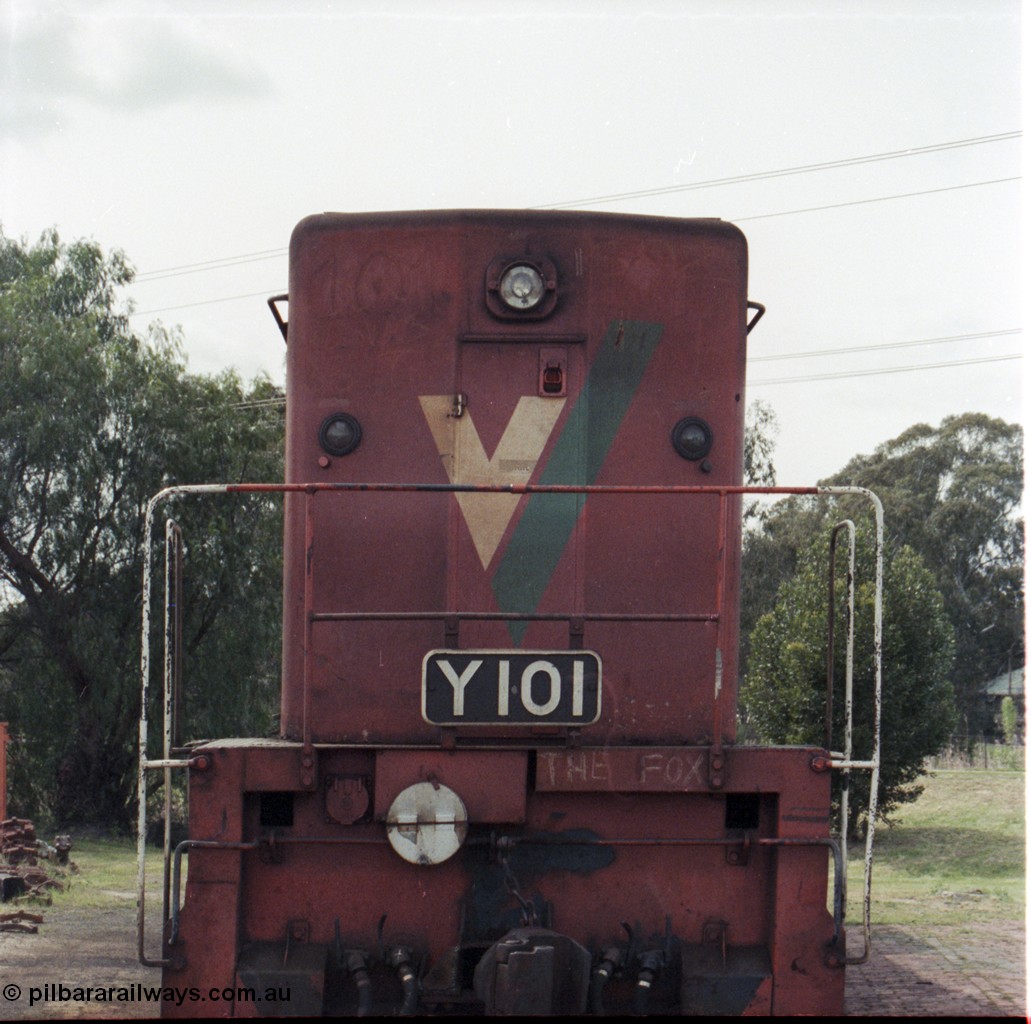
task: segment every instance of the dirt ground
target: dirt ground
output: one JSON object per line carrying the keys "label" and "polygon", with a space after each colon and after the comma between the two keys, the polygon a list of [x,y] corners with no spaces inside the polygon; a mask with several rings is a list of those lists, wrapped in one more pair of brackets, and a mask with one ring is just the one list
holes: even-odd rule
{"label": "dirt ground", "polygon": [[[979,925],[935,929],[933,933],[900,926],[873,927],[873,955],[867,964],[849,968],[846,989],[846,1013],[850,1016],[961,1016],[1025,1017],[1027,1008],[1025,978],[1025,932],[1024,925],[1006,921],[995,926]],[[160,1015],[160,1002],[146,998],[141,986],[160,986],[160,971],[138,965],[136,954],[134,905],[110,910],[77,911],[44,909],[45,921],[37,934],[0,933],[0,1020],[71,1018],[141,1019]],[[148,944],[148,953],[158,951],[156,935]],[[93,989],[87,1002],[81,990],[89,985]]]}

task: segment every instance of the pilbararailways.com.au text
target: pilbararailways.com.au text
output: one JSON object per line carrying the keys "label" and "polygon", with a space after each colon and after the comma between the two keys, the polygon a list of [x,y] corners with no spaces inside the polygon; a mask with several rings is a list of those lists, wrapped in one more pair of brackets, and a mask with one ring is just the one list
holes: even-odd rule
{"label": "pilbararailways.com.au text", "polygon": [[[263,989],[244,987],[213,988],[205,991],[195,987],[151,986],[139,983],[124,985],[68,985],[61,983],[48,983],[41,986],[29,986],[26,993],[30,1007],[43,1003],[90,1002],[102,1003],[161,1002],[180,1006],[185,1003],[214,1002],[260,1003],[265,1002],[289,1002],[291,997],[289,986],[273,986]],[[0,990],[3,999],[9,1002],[21,1000],[23,993],[22,987],[16,984],[4,984]]]}

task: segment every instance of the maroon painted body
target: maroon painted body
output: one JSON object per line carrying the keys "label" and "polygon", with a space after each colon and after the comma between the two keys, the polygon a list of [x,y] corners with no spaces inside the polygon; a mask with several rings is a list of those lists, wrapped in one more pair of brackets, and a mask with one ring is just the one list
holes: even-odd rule
{"label": "maroon painted body", "polygon": [[[717,491],[740,484],[743,441],[747,255],[741,233],[723,222],[579,214],[474,212],[313,217],[299,225],[292,240],[288,359],[287,482],[427,485],[404,493],[370,489],[287,495],[281,740],[209,743],[210,768],[191,772],[191,839],[220,845],[194,848],[166,984],[292,989],[289,1003],[235,1004],[235,1012],[468,1012],[841,1013],[843,937],[827,912],[829,781],[810,767],[815,750],[735,747],[740,524],[737,497]],[[506,305],[506,269],[532,267],[543,296],[533,308]],[[404,797],[428,781],[436,819],[405,810]],[[503,493],[455,493],[448,484],[509,488]],[[426,854],[414,863],[398,852],[407,839]],[[655,493],[684,485],[708,487],[706,494]],[[533,491],[558,484],[596,489],[578,493]],[[442,793],[458,795],[459,816],[444,808]],[[455,852],[438,853],[442,834]]]}
{"label": "maroon painted body", "polygon": [[[739,231],[719,222],[672,222],[658,219],[481,213],[312,219],[298,226],[291,251],[287,477],[288,481],[544,482],[596,484],[740,484],[742,459],[746,250]],[[486,509],[463,510],[451,495],[350,494],[317,499],[314,604],[319,612],[520,610],[540,614],[717,612],[717,502],[688,503],[674,497],[591,497],[573,522],[568,512],[575,499],[482,497]],[[710,735],[716,629],[710,623],[588,623],[582,646],[602,652],[606,688],[601,720],[583,740],[696,742]],[[313,631],[312,738],[317,741],[437,742],[437,731],[423,723],[410,676],[428,649],[445,646],[442,621],[317,623]],[[485,302],[485,274],[498,255],[546,256],[555,267],[557,302],[552,314],[540,320],[498,319]],[[304,548],[301,498],[290,498],[287,529],[284,733],[302,736]],[[711,473],[677,455],[669,439],[673,426],[684,416],[702,416],[712,427]],[[353,453],[320,466],[319,428],[326,416],[350,413],[363,425],[363,441]],[[509,623],[460,623],[461,647],[516,647]],[[568,621],[530,624],[517,640],[527,650],[569,647]],[[542,394],[540,365],[551,354],[565,372],[558,394]],[[728,637],[736,627],[736,591],[729,589],[721,610]],[[724,651],[724,679],[731,692],[736,673],[733,646]],[[544,526],[527,539],[518,532],[528,510]],[[600,362],[609,376],[583,389]],[[722,726],[728,739],[734,731],[732,712]],[[462,416],[452,415],[458,395],[464,396]]]}

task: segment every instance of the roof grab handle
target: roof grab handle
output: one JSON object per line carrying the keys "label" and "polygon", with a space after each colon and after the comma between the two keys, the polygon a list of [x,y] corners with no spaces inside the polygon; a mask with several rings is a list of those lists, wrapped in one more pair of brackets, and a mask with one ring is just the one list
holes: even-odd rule
{"label": "roof grab handle", "polygon": [[755,314],[748,322],[746,328],[746,335],[750,333],[751,331],[766,312],[766,306],[758,302],[746,301],[746,309],[755,310]]}
{"label": "roof grab handle", "polygon": [[277,307],[277,303],[284,302],[288,302],[288,293],[284,293],[270,297],[267,301],[270,310],[277,324],[285,342],[287,341],[288,329],[288,321],[284,320]]}

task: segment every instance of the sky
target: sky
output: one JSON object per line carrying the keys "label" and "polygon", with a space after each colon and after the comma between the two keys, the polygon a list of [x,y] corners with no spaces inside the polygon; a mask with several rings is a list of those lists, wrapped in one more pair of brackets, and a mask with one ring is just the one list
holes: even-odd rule
{"label": "sky", "polygon": [[1021,245],[1021,5],[1019,0],[382,0],[132,0],[0,0],[0,226],[7,237],[35,239],[51,226],[66,240],[86,237],[126,254],[139,274],[124,296],[134,304],[133,326],[180,325],[191,370],[284,378],[284,346],[264,299],[287,289],[287,244],[294,224],[322,211],[569,207],[678,217],[715,216],[738,223],[750,241],[750,297],[768,308],[749,340],[748,397],[769,403],[779,423],[775,461],[781,485],[811,484],[914,425],[969,411],[1022,420]]}

